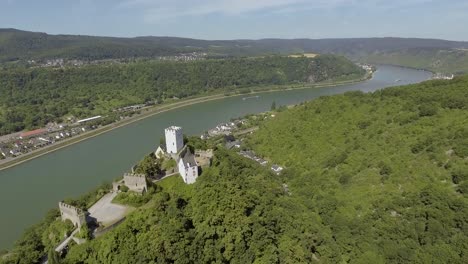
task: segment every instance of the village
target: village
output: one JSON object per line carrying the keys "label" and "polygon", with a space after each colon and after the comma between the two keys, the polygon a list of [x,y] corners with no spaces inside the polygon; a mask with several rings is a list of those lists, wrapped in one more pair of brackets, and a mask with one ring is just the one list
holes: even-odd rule
{"label": "village", "polygon": [[[55,251],[64,254],[67,250],[69,242],[80,244],[86,242],[86,238],[96,238],[111,230],[124,221],[127,215],[134,210],[134,206],[119,202],[119,197],[126,196],[143,197],[154,190],[154,184],[171,176],[180,177],[185,184],[194,184],[201,175],[204,169],[211,166],[211,162],[215,151],[213,148],[204,148],[196,149],[187,141],[196,140],[216,142],[217,146],[236,152],[241,156],[256,162],[261,166],[266,167],[278,176],[284,168],[276,164],[269,165],[267,160],[256,155],[253,151],[243,148],[242,143],[246,135],[253,133],[259,127],[255,126],[263,120],[274,117],[274,115],[267,115],[262,114],[249,118],[237,119],[227,123],[223,123],[208,131],[199,137],[193,137],[189,140],[184,136],[182,128],[177,126],[170,126],[164,130],[165,137],[157,148],[138,164],[134,166],[118,180],[112,182],[112,189],[90,207],[86,209],[61,201],[59,203],[60,217],[61,221],[70,221],[73,228],[67,232],[59,244],[55,247]],[[159,166],[153,173],[141,169],[146,158],[150,158],[150,165]],[[171,164],[162,168],[164,163]],[[46,257],[42,263],[47,263]],[[83,231],[89,235],[82,235]],[[205,146],[212,146],[210,143]]]}
{"label": "village", "polygon": [[186,53],[181,53],[173,55],[152,57],[136,59],[129,58],[127,59],[112,59],[90,60],[71,59],[65,58],[38,59],[33,59],[25,61],[30,67],[53,68],[76,67],[80,67],[88,65],[109,64],[121,64],[126,63],[133,62],[146,59],[147,60],[164,61],[174,61],[185,62],[203,60],[207,58],[208,54],[205,52],[190,52]]}
{"label": "village", "polygon": [[0,137],[0,165],[12,161],[21,156],[35,152],[42,149],[47,148],[58,143],[67,141],[79,135],[92,131],[116,121],[115,119],[122,121],[122,120],[131,118],[134,114],[138,114],[142,110],[149,108],[153,105],[148,103],[127,106],[114,109],[113,112],[115,117],[111,118],[99,115],[80,119],[73,117],[69,117],[63,122],[50,122],[44,127],[28,131],[19,132],[6,135]]}
{"label": "village", "polygon": [[55,123],[49,123],[46,127],[24,132],[16,133],[0,137],[0,163],[10,161],[18,157],[69,139],[89,131],[95,130],[99,126],[95,122],[103,117],[100,116],[95,116],[93,117],[77,120],[71,123],[63,123],[59,124]]}

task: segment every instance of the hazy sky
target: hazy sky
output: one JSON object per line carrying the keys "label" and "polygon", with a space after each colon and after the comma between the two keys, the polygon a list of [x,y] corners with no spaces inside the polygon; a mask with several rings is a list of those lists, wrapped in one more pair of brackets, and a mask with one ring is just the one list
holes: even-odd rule
{"label": "hazy sky", "polygon": [[459,40],[468,40],[468,0],[289,0],[28,0],[0,0],[0,28],[8,27],[54,34],[70,34],[120,36],[164,35],[210,39],[269,38],[328,38],[357,37],[377,37],[390,36],[436,38]]}

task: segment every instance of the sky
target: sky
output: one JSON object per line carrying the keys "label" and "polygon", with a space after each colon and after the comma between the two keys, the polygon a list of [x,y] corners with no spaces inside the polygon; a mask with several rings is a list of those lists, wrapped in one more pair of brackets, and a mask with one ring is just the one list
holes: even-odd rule
{"label": "sky", "polygon": [[362,37],[408,37],[431,38],[468,41],[468,0],[245,0],[28,0],[0,0],[0,28],[14,28],[31,31],[45,32],[51,34],[70,34],[126,37],[145,36],[173,36],[206,39],[250,39],[273,38],[339,38]]}

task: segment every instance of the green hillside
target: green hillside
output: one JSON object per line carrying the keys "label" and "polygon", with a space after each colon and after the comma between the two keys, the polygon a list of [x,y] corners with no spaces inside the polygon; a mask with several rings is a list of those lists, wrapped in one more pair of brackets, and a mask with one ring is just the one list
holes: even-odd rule
{"label": "green hillside", "polygon": [[53,58],[76,59],[87,61],[109,59],[122,59],[176,55],[186,52],[205,52],[211,55],[236,56],[275,54],[280,53],[284,54],[310,52],[323,54],[328,53],[344,55],[354,59],[362,58],[370,54],[403,51],[409,49],[426,49],[430,48],[441,49],[468,48],[468,42],[462,42],[433,39],[403,38],[360,38],[338,39],[271,39],[249,40],[206,40],[172,37],[159,37],[153,36],[129,38],[71,35],[53,35],[44,33],[0,28],[0,62],[53,59]]}
{"label": "green hillside", "polygon": [[403,50],[385,53],[375,53],[364,58],[363,61],[370,63],[392,64],[393,65],[403,66],[429,70],[434,72],[450,74],[461,74],[468,73],[468,49],[411,49],[407,50]]}
{"label": "green hillside", "polygon": [[122,106],[152,102],[159,103],[174,97],[181,98],[209,93],[249,92],[252,87],[266,85],[279,85],[299,83],[312,83],[337,79],[360,79],[366,72],[342,56],[324,55],[313,58],[293,58],[277,56],[250,58],[240,58],[220,60],[207,60],[191,62],[174,62],[154,61],[122,64],[94,65],[61,69],[47,68],[26,69],[22,68],[9,68],[0,72],[0,135],[12,132],[39,127],[70,114],[76,117],[83,117],[100,114],[105,115]]}
{"label": "green hillside", "polygon": [[[244,144],[271,161],[287,167],[281,175],[276,175],[253,161],[243,158],[234,151],[218,149],[212,167],[204,171],[195,184],[186,186],[179,177],[163,180],[148,204],[138,209],[128,217],[124,223],[105,235],[88,243],[72,247],[63,263],[332,263],[468,263],[468,76],[448,81],[432,81],[414,85],[386,89],[368,94],[354,92],[318,99],[279,113],[260,125],[260,129],[248,137]],[[31,259],[29,254],[34,254],[40,237],[48,237],[37,229],[23,238],[9,256],[11,262]]]}

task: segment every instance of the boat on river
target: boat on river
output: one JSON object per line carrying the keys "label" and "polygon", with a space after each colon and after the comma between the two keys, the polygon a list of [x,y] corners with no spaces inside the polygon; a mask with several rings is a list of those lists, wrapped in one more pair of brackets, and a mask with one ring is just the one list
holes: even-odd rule
{"label": "boat on river", "polygon": [[261,96],[256,95],[258,96],[245,97],[241,99],[244,100],[244,101],[250,99],[257,99]]}

